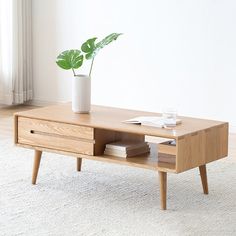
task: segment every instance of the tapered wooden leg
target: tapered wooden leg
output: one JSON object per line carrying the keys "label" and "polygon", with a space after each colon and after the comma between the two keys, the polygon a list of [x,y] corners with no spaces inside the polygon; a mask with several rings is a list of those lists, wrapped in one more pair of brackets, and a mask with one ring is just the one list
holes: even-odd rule
{"label": "tapered wooden leg", "polygon": [[83,158],[77,158],[77,171],[81,171],[82,159]]}
{"label": "tapered wooden leg", "polygon": [[208,194],[208,187],[207,176],[206,165],[201,165],[203,166],[199,166],[199,168],[201,179],[203,190],[204,194]]}
{"label": "tapered wooden leg", "polygon": [[162,210],[166,210],[166,205],[167,189],[167,174],[168,173],[164,172],[159,171],[158,173],[159,173],[160,190],[160,198],[161,208]]}
{"label": "tapered wooden leg", "polygon": [[38,172],[40,164],[41,159],[42,151],[35,150],[34,162],[33,169],[32,180],[32,184],[34,184],[35,186],[36,183]]}

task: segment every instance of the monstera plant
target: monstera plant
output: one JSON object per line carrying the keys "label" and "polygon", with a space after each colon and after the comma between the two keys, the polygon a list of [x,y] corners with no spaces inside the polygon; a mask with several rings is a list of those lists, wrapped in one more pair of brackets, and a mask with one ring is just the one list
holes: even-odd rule
{"label": "monstera plant", "polygon": [[113,33],[107,36],[99,42],[96,43],[97,38],[96,37],[88,39],[87,41],[82,44],[81,49],[81,50],[76,49],[68,50],[65,51],[60,54],[59,55],[56,62],[59,67],[66,70],[72,70],[75,77],[77,75],[75,71],[75,70],[80,68],[83,65],[84,59],[88,60],[92,60],[89,73],[89,77],[91,77],[91,74],[95,57],[100,50],[101,49],[115,40],[122,34],[120,33]]}
{"label": "monstera plant", "polygon": [[[88,39],[87,41],[83,43],[80,49],[74,49],[65,51],[58,55],[56,63],[61,68],[67,70],[72,70],[74,76],[72,80],[72,110],[76,113],[90,113],[91,93],[91,76],[94,60],[96,56],[101,49],[115,40],[122,34],[118,33],[112,33],[100,41],[96,42],[97,38],[96,37]],[[91,60],[90,70],[88,75],[77,74],[76,71],[78,69],[82,66],[85,60]]]}

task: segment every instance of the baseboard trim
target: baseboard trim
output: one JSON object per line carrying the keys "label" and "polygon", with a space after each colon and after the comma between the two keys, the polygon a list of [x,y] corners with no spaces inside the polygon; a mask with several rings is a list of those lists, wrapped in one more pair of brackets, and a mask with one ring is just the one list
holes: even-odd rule
{"label": "baseboard trim", "polygon": [[236,126],[232,125],[230,125],[229,128],[229,132],[233,134],[236,134]]}
{"label": "baseboard trim", "polygon": [[25,103],[27,105],[36,106],[43,107],[48,106],[57,105],[65,103],[66,103],[69,101],[65,102],[50,101],[42,100],[34,99]]}

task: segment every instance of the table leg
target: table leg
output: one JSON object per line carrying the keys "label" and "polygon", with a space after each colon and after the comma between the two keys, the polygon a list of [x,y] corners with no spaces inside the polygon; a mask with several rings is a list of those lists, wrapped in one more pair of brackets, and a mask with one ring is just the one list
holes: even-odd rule
{"label": "table leg", "polygon": [[201,165],[203,166],[199,166],[199,168],[201,179],[203,190],[204,194],[208,194],[208,187],[207,176],[206,165]]}
{"label": "table leg", "polygon": [[34,184],[35,186],[36,183],[38,172],[40,164],[42,152],[43,151],[35,150],[34,162],[33,169],[32,180],[32,184]]}
{"label": "table leg", "polygon": [[158,172],[159,174],[159,178],[160,188],[160,192],[161,208],[162,210],[166,210],[166,205],[167,189],[167,173],[165,172],[160,171]]}
{"label": "table leg", "polygon": [[82,159],[83,158],[77,158],[77,171],[81,171]]}

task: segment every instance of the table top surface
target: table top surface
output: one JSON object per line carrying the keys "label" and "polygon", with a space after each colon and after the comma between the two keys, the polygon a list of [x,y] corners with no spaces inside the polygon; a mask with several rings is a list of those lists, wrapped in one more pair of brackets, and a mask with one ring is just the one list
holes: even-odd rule
{"label": "table top surface", "polygon": [[65,104],[40,108],[35,109],[17,113],[14,115],[19,116],[50,121],[66,123],[70,124],[86,126],[96,128],[105,129],[124,132],[144,135],[148,135],[161,137],[168,138],[179,138],[183,136],[203,130],[222,125],[228,122],[223,122],[219,121],[202,119],[187,117],[179,117],[182,121],[182,123],[171,129],[160,128],[148,126],[144,126],[132,124],[127,124],[122,121],[140,116],[160,116],[159,113],[146,112],[109,107],[93,105],[89,114],[82,114],[74,113],[71,109],[71,103],[65,103]]}

